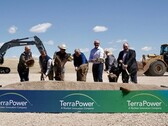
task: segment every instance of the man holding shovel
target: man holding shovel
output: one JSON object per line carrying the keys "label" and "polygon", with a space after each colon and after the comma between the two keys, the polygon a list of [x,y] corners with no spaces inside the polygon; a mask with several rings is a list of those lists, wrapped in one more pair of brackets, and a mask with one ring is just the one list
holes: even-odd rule
{"label": "man holding shovel", "polygon": [[131,49],[129,49],[129,46],[127,42],[126,41],[123,45],[123,50],[120,52],[117,60],[119,65],[120,73],[122,73],[122,79],[123,83],[127,83],[129,82],[129,78],[130,76],[131,82],[136,83],[137,83],[137,73],[138,67],[136,59],[136,54],[135,50]]}
{"label": "man holding shovel", "polygon": [[75,52],[73,55],[74,65],[76,71],[77,77],[77,81],[82,81],[86,82],[86,78],[88,71],[88,62],[85,56],[79,49],[75,49],[74,53]]}
{"label": "man holding shovel", "polygon": [[44,79],[48,76],[49,81],[50,80],[53,80],[53,71],[52,66],[53,68],[52,63],[52,59],[48,56],[44,50],[43,50],[40,52],[41,54],[39,58],[39,63],[41,70],[41,80],[46,80]]}

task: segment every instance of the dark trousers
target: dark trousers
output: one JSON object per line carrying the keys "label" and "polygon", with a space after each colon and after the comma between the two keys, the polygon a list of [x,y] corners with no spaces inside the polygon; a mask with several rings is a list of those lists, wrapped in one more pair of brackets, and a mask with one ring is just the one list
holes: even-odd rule
{"label": "dark trousers", "polygon": [[51,80],[53,80],[53,70],[51,70],[48,75],[48,79]]}
{"label": "dark trousers", "polygon": [[64,78],[65,74],[64,76],[65,72],[65,68],[60,66],[54,66],[54,76],[55,80],[60,81],[64,81]]}
{"label": "dark trousers", "polygon": [[128,83],[129,81],[129,76],[125,70],[122,70],[122,82],[124,83]]}
{"label": "dark trousers", "polygon": [[[131,80],[131,82],[136,83],[137,83],[137,71],[135,71],[131,73],[130,72],[128,76],[128,72],[127,74],[126,70],[123,70],[121,71],[122,73],[122,82],[124,83],[128,83],[129,81],[129,77]],[[119,75],[118,74],[118,76],[119,76]]]}
{"label": "dark trousers", "polygon": [[136,83],[137,83],[137,72],[137,71],[130,74],[131,82]]}
{"label": "dark trousers", "polygon": [[25,81],[29,81],[29,68],[23,69],[19,69],[18,67],[18,71],[20,79],[21,82]]}
{"label": "dark trousers", "polygon": [[103,82],[103,78],[102,78],[104,66],[103,63],[98,63],[100,64],[93,64],[92,69],[93,76],[94,82]]}
{"label": "dark trousers", "polygon": [[54,80],[60,81],[64,81],[64,73],[56,73],[54,78],[56,79]]}

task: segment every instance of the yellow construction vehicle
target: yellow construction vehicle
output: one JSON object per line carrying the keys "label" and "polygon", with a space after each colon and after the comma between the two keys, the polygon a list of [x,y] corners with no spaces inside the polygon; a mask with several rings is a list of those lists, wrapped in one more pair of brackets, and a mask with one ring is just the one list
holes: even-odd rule
{"label": "yellow construction vehicle", "polygon": [[162,44],[161,47],[160,51],[160,55],[153,54],[143,55],[142,58],[142,62],[144,73],[147,76],[163,76],[165,73],[166,72],[168,71],[168,44]]}

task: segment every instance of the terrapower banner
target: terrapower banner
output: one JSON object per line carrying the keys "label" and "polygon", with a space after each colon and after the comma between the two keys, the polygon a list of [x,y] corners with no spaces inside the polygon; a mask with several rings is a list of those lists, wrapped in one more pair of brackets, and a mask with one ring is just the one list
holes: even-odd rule
{"label": "terrapower banner", "polygon": [[3,112],[46,112],[57,113],[68,112],[97,113],[119,113],[128,112],[126,113],[133,112],[168,112],[168,90],[156,90],[138,91],[124,92],[116,90],[0,90],[0,111]]}

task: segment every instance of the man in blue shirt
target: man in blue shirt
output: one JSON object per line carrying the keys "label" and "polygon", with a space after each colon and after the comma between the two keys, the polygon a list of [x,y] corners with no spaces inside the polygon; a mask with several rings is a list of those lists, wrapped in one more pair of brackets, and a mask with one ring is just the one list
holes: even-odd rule
{"label": "man in blue shirt", "polygon": [[91,51],[90,53],[89,62],[92,62],[93,63],[92,70],[94,82],[103,82],[103,78],[102,78],[104,66],[104,50],[100,47],[100,43],[99,40],[95,40],[94,42],[94,46],[95,46]]}
{"label": "man in blue shirt", "polygon": [[76,72],[77,77],[77,81],[85,81],[86,83],[86,78],[88,71],[88,62],[85,56],[79,49],[75,49],[73,56],[74,61],[74,65]]}

